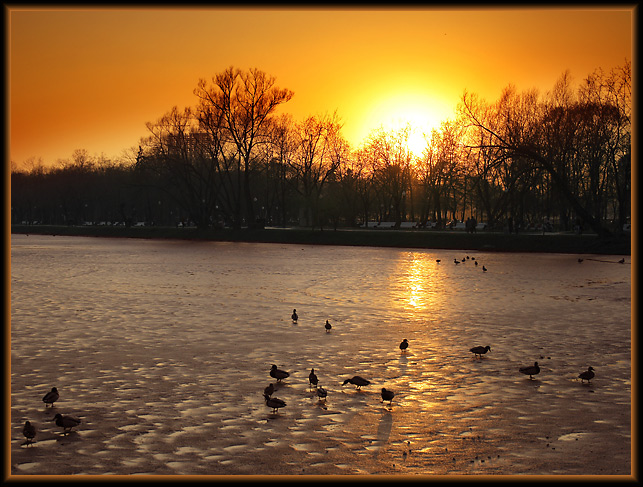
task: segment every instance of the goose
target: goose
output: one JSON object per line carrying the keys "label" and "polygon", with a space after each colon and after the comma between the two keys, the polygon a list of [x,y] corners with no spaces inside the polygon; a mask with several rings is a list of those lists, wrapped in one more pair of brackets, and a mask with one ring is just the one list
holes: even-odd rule
{"label": "goose", "polygon": [[327,334],[332,329],[332,325],[330,324],[328,320],[326,320],[325,327]]}
{"label": "goose", "polygon": [[23,430],[23,435],[25,436],[27,444],[30,444],[35,436],[36,435],[36,431],[35,426],[30,423],[30,421],[26,421]]}
{"label": "goose", "polygon": [[271,382],[264,390],[264,396],[270,396],[274,393],[275,389],[274,385]]}
{"label": "goose", "polygon": [[438,263],[438,265],[441,261],[441,259],[436,259],[436,263]]}
{"label": "goose", "polygon": [[474,262],[475,266],[478,266],[478,264],[479,266],[478,261],[476,261]]}
{"label": "goose", "polygon": [[581,378],[581,384],[585,380],[589,381],[587,382],[589,383],[591,379],[595,376],[593,367],[589,366],[587,371],[580,373],[578,377]]}
{"label": "goose", "polygon": [[293,323],[297,323],[298,317],[296,310],[297,309],[293,309],[293,312],[291,316]]}
{"label": "goose", "polygon": [[577,259],[578,263],[582,263],[583,261],[583,259],[581,258],[579,258]]}
{"label": "goose", "polygon": [[285,371],[278,369],[276,365],[272,364],[270,372],[270,376],[274,378],[279,382],[283,379],[289,377],[289,373]]}
{"label": "goose", "polygon": [[359,390],[363,386],[369,385],[370,381],[359,376],[355,376],[353,377],[345,380],[342,385],[347,385],[345,384],[350,383],[356,385],[356,389]]}
{"label": "goose", "polygon": [[403,340],[399,345],[399,347],[401,351],[405,351],[408,347],[409,346],[408,341],[407,339],[403,339]]}
{"label": "goose", "polygon": [[278,409],[286,406],[286,404],[283,400],[266,395],[264,395],[266,403],[266,406],[273,408],[273,413],[276,413]]}
{"label": "goose", "polygon": [[519,368],[520,372],[526,375],[529,375],[530,379],[532,379],[532,376],[537,374],[540,372],[540,368],[538,364],[538,362],[534,362],[534,366],[528,366]]}
{"label": "goose", "polygon": [[387,401],[389,401],[390,406],[392,404],[392,400],[395,394],[394,392],[385,388],[382,388],[381,393],[382,398],[382,402]]}
{"label": "goose", "polygon": [[314,367],[310,372],[309,377],[309,382],[312,389],[313,385],[316,389],[318,382],[318,378],[314,371]]}
{"label": "goose", "polygon": [[327,396],[327,390],[322,387],[320,384],[318,388],[317,386],[317,395],[319,398],[319,400],[325,400]]}
{"label": "goose", "polygon": [[487,269],[483,264],[482,269],[485,273],[487,270]]}
{"label": "goose", "polygon": [[624,258],[623,258],[619,260],[618,263],[623,264],[624,264],[625,260]]}
{"label": "goose", "polygon": [[80,419],[69,416],[63,416],[58,412],[53,419],[57,426],[63,427],[63,432],[71,431],[72,428],[79,425],[82,421]]}
{"label": "goose", "polygon": [[56,387],[54,387],[47,393],[46,393],[42,400],[45,404],[46,408],[48,404],[52,406],[53,408],[53,403],[59,399],[59,394]]}
{"label": "goose", "polygon": [[455,264],[459,264],[460,262],[455,258],[454,257],[454,262]]}
{"label": "goose", "polygon": [[490,346],[486,345],[488,346],[477,346],[470,349],[470,353],[471,352],[475,354],[474,356],[477,355],[481,358],[483,353],[484,354],[491,350]]}

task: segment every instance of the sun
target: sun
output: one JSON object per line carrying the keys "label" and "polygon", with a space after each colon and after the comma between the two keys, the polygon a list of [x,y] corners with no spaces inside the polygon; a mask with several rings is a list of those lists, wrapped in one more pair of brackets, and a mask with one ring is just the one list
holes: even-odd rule
{"label": "sun", "polygon": [[408,139],[408,148],[414,157],[421,157],[427,147],[432,130],[438,129],[441,123],[436,111],[437,105],[428,95],[416,92],[412,93],[405,92],[384,97],[373,103],[365,121],[369,131],[382,127],[386,131],[399,131],[407,127],[411,130]]}

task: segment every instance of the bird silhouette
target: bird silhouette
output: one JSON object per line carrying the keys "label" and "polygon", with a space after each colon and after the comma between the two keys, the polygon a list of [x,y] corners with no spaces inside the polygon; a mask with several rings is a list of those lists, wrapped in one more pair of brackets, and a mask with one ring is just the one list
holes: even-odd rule
{"label": "bird silhouette", "polygon": [[593,367],[589,366],[587,371],[580,373],[578,377],[581,378],[581,382],[582,384],[584,380],[587,380],[589,384],[590,381],[595,375]]}
{"label": "bird silhouette", "polygon": [[623,258],[619,260],[618,263],[623,264],[624,264],[625,260],[624,258]]}
{"label": "bird silhouette", "polygon": [[330,324],[328,320],[326,320],[325,327],[327,334],[332,329],[332,325]]}
{"label": "bird silhouette", "polygon": [[59,399],[59,395],[58,391],[56,387],[54,387],[47,393],[46,393],[42,400],[45,404],[46,408],[48,404],[52,407],[53,407],[53,403]]}
{"label": "bird silhouette", "polygon": [[482,269],[485,273],[487,270],[487,269],[483,264]]}
{"label": "bird silhouette", "polygon": [[314,371],[314,367],[313,369],[311,369],[309,376],[309,383],[311,388],[314,386],[316,389],[318,382],[318,378]]}
{"label": "bird silhouette", "polygon": [[293,308],[293,314],[292,312],[291,318],[293,322],[293,323],[297,323],[298,319],[298,315],[295,308],[294,310]]}
{"label": "bird silhouette", "polygon": [[275,389],[274,385],[271,382],[264,390],[264,396],[270,396],[274,393]]}
{"label": "bird silhouette", "polygon": [[482,354],[484,354],[491,350],[490,346],[486,345],[488,346],[477,346],[470,349],[470,351],[481,358],[482,358]]}
{"label": "bird silhouette", "polygon": [[63,428],[63,432],[69,432],[72,428],[77,426],[81,423],[80,419],[69,416],[62,416],[59,412],[54,416],[53,421],[55,421],[56,425]]}
{"label": "bird silhouette", "polygon": [[286,404],[283,400],[266,395],[264,395],[265,400],[266,402],[266,406],[267,406],[273,409],[273,413],[276,413],[278,409],[286,406]]}
{"label": "bird silhouette", "polygon": [[370,381],[359,376],[353,376],[352,378],[348,379],[345,380],[342,385],[346,385],[348,383],[355,385],[357,390],[360,390],[362,386],[370,385]]}
{"label": "bird silhouette", "polygon": [[403,340],[399,345],[400,350],[404,352],[407,348],[408,348],[409,344],[407,339],[403,339]]}
{"label": "bird silhouette", "polygon": [[36,429],[34,425],[32,425],[30,421],[26,421],[23,430],[23,435],[25,436],[27,444],[31,444],[36,434]]}
{"label": "bird silhouette", "polygon": [[389,404],[392,405],[392,401],[394,397],[395,393],[392,391],[382,387],[381,392],[382,402],[387,401],[389,401]]}
{"label": "bird silhouette", "polygon": [[529,375],[530,379],[534,378],[532,376],[540,373],[540,368],[538,364],[538,362],[534,362],[534,366],[528,366],[519,368],[520,372],[526,375]]}
{"label": "bird silhouette", "polygon": [[441,259],[436,259],[436,263],[438,263],[438,265],[441,261]]}
{"label": "bird silhouette", "polygon": [[289,372],[284,371],[277,368],[277,366],[273,364],[270,371],[270,376],[274,378],[279,382],[283,379],[284,379],[290,376]]}
{"label": "bird silhouette", "polygon": [[325,400],[327,396],[327,390],[322,387],[319,385],[316,392],[318,397],[319,397],[319,400]]}

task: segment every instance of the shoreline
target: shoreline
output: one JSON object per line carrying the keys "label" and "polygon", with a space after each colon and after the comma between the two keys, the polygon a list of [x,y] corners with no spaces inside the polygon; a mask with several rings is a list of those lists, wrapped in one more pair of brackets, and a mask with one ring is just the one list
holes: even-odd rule
{"label": "shoreline", "polygon": [[591,234],[580,235],[569,233],[529,233],[513,234],[485,231],[474,234],[468,234],[460,230],[435,231],[431,230],[338,229],[316,230],[302,227],[254,229],[209,229],[162,227],[82,226],[18,225],[11,225],[11,234],[26,234],[128,238],[191,240],[256,243],[385,247],[427,249],[471,250],[497,252],[526,252],[617,255],[631,255],[631,237],[626,235],[605,240]]}

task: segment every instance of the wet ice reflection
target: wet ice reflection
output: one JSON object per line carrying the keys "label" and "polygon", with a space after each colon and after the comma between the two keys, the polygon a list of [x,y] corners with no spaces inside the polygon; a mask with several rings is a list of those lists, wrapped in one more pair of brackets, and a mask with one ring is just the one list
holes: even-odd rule
{"label": "wet ice reflection", "polygon": [[[597,473],[576,454],[591,444],[596,456],[609,447],[616,473],[629,473],[630,415],[630,273],[627,267],[587,259],[579,266],[574,256],[510,254],[437,250],[432,251],[196,242],[165,242],[13,235],[11,303],[12,473],[228,474],[371,473],[435,474],[484,473]],[[261,393],[271,380],[267,372],[273,363],[292,374],[274,393],[288,404],[273,415]],[[82,417],[83,423],[72,439],[61,439],[51,418],[57,412]],[[40,429],[33,447],[22,448],[21,427],[30,418]],[[43,409],[40,398],[55,384],[62,394],[52,413]],[[306,378],[313,367],[329,397],[320,403]],[[539,361],[543,372],[530,381],[517,368]],[[359,391],[342,381],[357,374],[373,382]],[[597,371],[591,384],[581,384],[576,375],[591,364]],[[479,359],[468,352],[472,346],[490,344],[493,350]],[[392,406],[381,402],[381,387],[396,391]],[[296,325],[289,319],[293,307],[301,315]],[[397,348],[402,338],[410,340],[405,353]],[[325,319],[332,321],[332,333],[324,332]]]}

